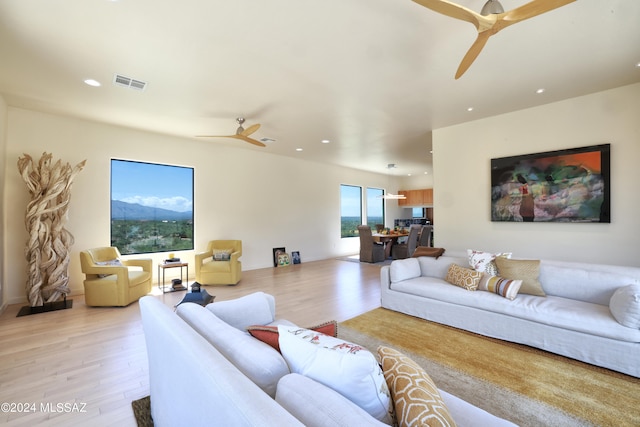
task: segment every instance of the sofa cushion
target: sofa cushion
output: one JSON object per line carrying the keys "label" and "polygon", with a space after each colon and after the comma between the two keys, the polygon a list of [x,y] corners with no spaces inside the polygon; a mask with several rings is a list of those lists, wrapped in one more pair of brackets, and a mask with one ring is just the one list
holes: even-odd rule
{"label": "sofa cushion", "polygon": [[415,258],[406,258],[408,259],[395,260],[391,263],[390,268],[390,276],[391,282],[396,282],[410,279],[421,276],[421,271],[419,261]]}
{"label": "sofa cushion", "polygon": [[493,253],[487,252],[468,249],[467,252],[470,267],[477,271],[486,273],[492,276],[494,276],[498,274],[495,258],[499,256],[506,258],[511,258],[512,253],[508,252],[498,253]]}
{"label": "sofa cushion", "polygon": [[251,325],[265,325],[274,321],[275,315],[275,300],[272,295],[267,294],[263,292],[257,292],[232,300],[217,302],[208,305],[205,307],[223,321],[243,332]]}
{"label": "sofa cushion", "polygon": [[[630,342],[640,342],[640,329],[634,329],[623,326],[615,320],[607,306],[552,296],[541,298],[537,296],[522,294],[512,301],[489,292],[470,292],[460,287],[452,286],[441,279],[425,277],[419,278],[391,284],[391,288],[395,291],[448,303],[457,306],[465,306],[505,315],[504,323],[509,324],[508,317],[531,321],[560,328],[608,338]],[[461,315],[453,307],[450,311],[452,321]],[[420,304],[425,305],[429,302],[425,301]]]}
{"label": "sofa cushion", "polygon": [[640,328],[640,285],[627,285],[616,290],[612,296],[610,302],[610,310],[615,319],[621,324],[628,327],[637,329]]}
{"label": "sofa cushion", "polygon": [[278,384],[276,395],[276,401],[299,420],[307,427],[383,427],[388,425],[375,419],[361,408],[334,390],[319,383],[303,375],[293,373],[283,377]]}
{"label": "sofa cushion", "polygon": [[538,279],[540,270],[540,260],[514,260],[501,257],[497,257],[495,261],[498,268],[498,273],[501,277],[518,280],[522,280],[522,285],[519,292],[525,294],[540,296],[546,296],[541,284]]}
{"label": "sofa cushion", "polygon": [[[254,325],[248,327],[247,330],[253,337],[269,345],[280,353],[278,325]],[[313,327],[305,328],[331,336],[337,337],[337,322],[334,320]]]}
{"label": "sofa cushion", "polygon": [[468,265],[468,259],[465,257],[456,257],[444,255],[438,258],[432,257],[421,257],[417,258],[420,265],[421,272],[421,276],[430,277],[435,277],[444,280],[447,274],[450,264],[454,263],[460,266],[467,267]]}
{"label": "sofa cushion", "polygon": [[290,373],[287,363],[280,354],[268,345],[235,328],[217,317],[212,312],[197,304],[188,303],[179,305],[176,309],[177,314],[219,351],[228,360],[259,387],[272,397],[275,396],[277,384],[281,377]]}
{"label": "sofa cushion", "polygon": [[389,411],[391,407],[389,392],[381,369],[373,354],[361,346],[336,338],[305,329],[279,325],[279,342],[282,354],[289,366],[292,373],[298,373],[306,376],[330,388],[343,395],[375,418],[384,422],[390,423]]}
{"label": "sofa cushion", "polygon": [[380,345],[378,352],[385,378],[391,394],[399,427],[418,426],[452,426],[456,425],[437,388],[430,377],[421,367],[408,357],[393,349]]}
{"label": "sofa cushion", "polygon": [[452,263],[450,266],[445,280],[450,283],[470,291],[475,291],[478,287],[480,279],[483,273],[478,272],[468,268],[462,267]]}
{"label": "sofa cushion", "polygon": [[492,292],[511,300],[515,299],[522,284],[522,280],[505,279],[498,276],[493,276],[487,273],[484,273],[479,283],[478,290]]}
{"label": "sofa cushion", "polygon": [[541,260],[539,281],[543,284],[545,293],[547,294],[604,305],[609,305],[610,299],[614,292],[620,287],[632,284],[640,285],[640,275],[637,268],[614,265],[606,265],[582,263],[566,262],[551,260]]}

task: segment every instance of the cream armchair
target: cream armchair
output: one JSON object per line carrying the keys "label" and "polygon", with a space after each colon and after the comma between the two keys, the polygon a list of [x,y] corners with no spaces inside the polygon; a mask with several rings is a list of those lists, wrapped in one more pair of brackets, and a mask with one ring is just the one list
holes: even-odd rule
{"label": "cream armchair", "polygon": [[[242,240],[214,240],[209,242],[206,251],[195,254],[195,261],[196,281],[203,285],[235,285],[240,281],[242,272],[241,263],[239,259],[242,254]],[[225,254],[228,254],[228,260],[224,260]]]}
{"label": "cream armchair", "polygon": [[100,247],[80,252],[81,269],[85,276],[84,284],[85,292],[85,301],[88,306],[126,306],[150,292],[152,287],[152,259],[140,259],[122,260],[119,250],[115,247]]}

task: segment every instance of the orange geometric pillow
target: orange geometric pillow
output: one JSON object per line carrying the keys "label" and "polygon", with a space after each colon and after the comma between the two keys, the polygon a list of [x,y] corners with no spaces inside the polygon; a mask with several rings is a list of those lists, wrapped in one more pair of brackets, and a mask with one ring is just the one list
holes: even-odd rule
{"label": "orange geometric pillow", "polygon": [[[247,327],[247,331],[254,337],[270,345],[280,353],[278,327],[276,326],[255,325]],[[328,336],[337,337],[337,322],[334,320],[309,328],[305,328],[328,335]]]}

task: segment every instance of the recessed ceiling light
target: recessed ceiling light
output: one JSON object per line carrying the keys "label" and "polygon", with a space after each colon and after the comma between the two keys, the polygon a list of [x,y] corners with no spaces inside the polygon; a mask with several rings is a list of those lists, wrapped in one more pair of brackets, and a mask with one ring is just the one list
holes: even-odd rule
{"label": "recessed ceiling light", "polygon": [[636,62],[636,67],[640,68],[640,62],[638,62],[637,64]]}
{"label": "recessed ceiling light", "polygon": [[84,83],[90,86],[97,87],[101,86],[101,83],[93,79],[88,79],[84,80]]}
{"label": "recessed ceiling light", "polygon": [[407,176],[412,176],[412,174],[410,173],[408,173]]}
{"label": "recessed ceiling light", "polygon": [[324,139],[321,141],[323,144],[327,144],[330,143],[330,140],[326,139]]}
{"label": "recessed ceiling light", "polygon": [[545,89],[544,88],[540,88],[536,90],[536,94],[541,94],[545,92]]}
{"label": "recessed ceiling light", "polygon": [[472,107],[468,107],[467,110],[469,112],[473,111],[475,109]]}
{"label": "recessed ceiling light", "polygon": [[428,171],[425,171],[424,174],[427,175],[428,173]]}
{"label": "recessed ceiling light", "polygon": [[296,148],[296,151],[301,152],[299,151],[303,151],[303,149],[301,148]]}

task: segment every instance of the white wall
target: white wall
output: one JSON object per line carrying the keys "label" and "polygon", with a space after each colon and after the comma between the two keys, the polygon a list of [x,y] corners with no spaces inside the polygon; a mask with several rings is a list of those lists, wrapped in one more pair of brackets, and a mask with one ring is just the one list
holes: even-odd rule
{"label": "white wall", "polygon": [[[240,148],[210,141],[183,139],[38,112],[8,107],[7,165],[4,201],[6,216],[5,235],[7,264],[13,267],[3,275],[9,285],[5,296],[8,303],[24,302],[24,291],[26,262],[23,255],[27,234],[24,224],[24,214],[29,195],[16,167],[18,158],[27,153],[37,161],[45,151],[73,166],[86,159],[86,167],[74,179],[67,228],[75,237],[70,263],[70,286],[73,293],[82,293],[82,278],[78,253],[81,249],[110,245],[110,159],[114,158],[195,167],[195,251],[203,251],[210,239],[241,239],[243,243],[243,269],[248,270],[272,266],[272,248],[284,246],[289,251],[300,251],[303,262],[357,253],[360,247],[357,238],[340,239],[340,184],[372,186],[396,192],[398,188],[388,188],[391,181],[387,175],[329,166],[269,154],[268,149],[251,151],[238,142]],[[193,259],[194,251],[183,251],[175,254],[190,263],[190,276],[194,275]],[[391,201],[387,209],[387,221],[397,216],[397,202]],[[150,255],[156,263],[167,257],[166,253]]]}
{"label": "white wall", "polygon": [[[4,200],[4,189],[6,161],[5,155],[6,143],[7,117],[7,107],[3,97],[0,95],[0,200]],[[3,287],[5,266],[4,260],[6,233],[2,232],[0,236],[0,314],[4,309],[5,305],[4,303],[5,299],[4,295],[5,291],[4,285]],[[3,231],[5,228],[5,210],[3,207],[0,211],[0,225]]]}
{"label": "white wall", "polygon": [[[640,83],[607,91],[441,129],[434,131],[434,208],[436,220],[435,237],[438,246],[446,248],[448,253],[464,252],[469,248],[491,251],[512,251],[516,257],[566,260],[639,266],[638,245],[640,238],[640,199],[638,188],[640,177]],[[611,224],[513,223],[490,222],[490,159],[501,157],[592,145],[611,143]]]}

